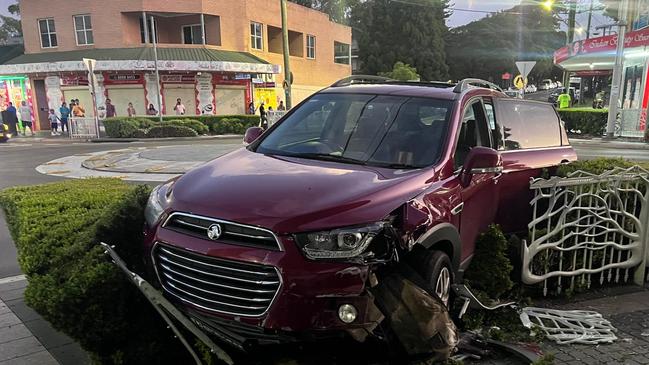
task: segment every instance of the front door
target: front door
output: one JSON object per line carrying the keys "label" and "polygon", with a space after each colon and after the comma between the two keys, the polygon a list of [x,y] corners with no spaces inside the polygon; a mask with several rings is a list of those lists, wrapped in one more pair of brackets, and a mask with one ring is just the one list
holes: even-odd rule
{"label": "front door", "polygon": [[[39,130],[47,130],[51,129],[48,118],[49,110],[48,100],[45,88],[44,80],[34,80],[33,82],[36,99],[37,110],[35,110],[38,121]],[[34,120],[34,124],[36,124],[36,120]]]}
{"label": "front door", "polygon": [[497,208],[498,196],[496,174],[492,173],[474,175],[468,186],[461,186],[460,181],[460,174],[463,165],[471,149],[478,146],[494,148],[487,117],[482,100],[478,98],[471,101],[464,110],[461,127],[457,144],[454,160],[456,175],[455,180],[460,192],[461,199],[454,207],[452,213],[460,216],[460,233],[462,244],[462,261],[472,256],[475,249],[475,242],[479,235],[485,231],[494,221]]}

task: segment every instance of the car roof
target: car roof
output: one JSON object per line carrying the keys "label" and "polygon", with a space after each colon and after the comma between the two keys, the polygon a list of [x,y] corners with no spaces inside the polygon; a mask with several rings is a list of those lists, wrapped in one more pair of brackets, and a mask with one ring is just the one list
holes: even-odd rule
{"label": "car roof", "polygon": [[411,84],[361,84],[345,86],[330,87],[321,91],[323,93],[367,94],[387,95],[431,98],[447,100],[455,100],[460,95],[452,91],[456,85],[452,84],[448,84],[448,86],[437,84],[433,86],[424,85],[420,83],[413,83]]}

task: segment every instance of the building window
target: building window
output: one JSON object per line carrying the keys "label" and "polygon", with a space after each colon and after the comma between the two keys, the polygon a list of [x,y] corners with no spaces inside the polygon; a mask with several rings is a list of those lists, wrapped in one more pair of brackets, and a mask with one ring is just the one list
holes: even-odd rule
{"label": "building window", "polygon": [[89,15],[75,15],[74,17],[75,31],[76,35],[77,45],[90,45],[94,44],[94,41],[92,29],[91,16]]}
{"label": "building window", "polygon": [[39,27],[41,39],[41,48],[52,48],[58,46],[55,25],[53,17],[47,19],[41,19],[37,22],[39,22]]}
{"label": "building window", "polygon": [[183,35],[183,40],[184,44],[202,44],[202,28],[200,24],[198,25],[188,25],[182,27]]}
{"label": "building window", "polygon": [[311,59],[315,59],[316,57],[316,37],[312,35],[307,35],[307,42],[306,46],[307,54],[307,58]]}
{"label": "building window", "polygon": [[258,23],[252,22],[250,26],[251,43],[251,47],[254,49],[261,50],[263,49],[263,35],[262,24]]}
{"label": "building window", "polygon": [[344,64],[350,64],[350,45],[345,43],[338,42],[334,42],[334,61],[335,63]]}

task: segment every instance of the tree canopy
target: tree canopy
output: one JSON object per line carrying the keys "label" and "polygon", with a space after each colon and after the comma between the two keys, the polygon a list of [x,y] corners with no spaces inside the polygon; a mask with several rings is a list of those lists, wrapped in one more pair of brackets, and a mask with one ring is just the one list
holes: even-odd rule
{"label": "tree canopy", "polygon": [[530,77],[536,80],[553,76],[558,76],[558,71],[553,65],[553,52],[565,44],[565,33],[557,31],[558,21],[554,13],[545,10],[533,3],[526,3],[457,28],[451,29],[446,39],[447,58],[452,79],[461,79],[467,77],[478,77],[495,82],[500,80],[500,75],[506,72],[518,73],[515,65],[515,61],[538,61]]}
{"label": "tree canopy", "polygon": [[0,15],[0,44],[4,43],[13,37],[22,36],[22,30],[20,20],[15,17],[20,15],[18,3],[8,6],[8,10],[13,16],[8,16]]}
{"label": "tree canopy", "polygon": [[395,63],[392,71],[388,72],[379,72],[379,76],[382,76],[401,81],[415,81],[420,79],[420,75],[417,72],[416,68],[404,63],[399,61]]}
{"label": "tree canopy", "polygon": [[288,0],[290,1],[313,9],[321,11],[329,15],[330,19],[341,24],[348,24],[349,22],[352,7],[361,2],[358,0]]}
{"label": "tree canopy", "polygon": [[448,1],[438,0],[405,0],[401,1],[383,0],[366,0],[353,7],[351,14],[351,22],[358,44],[361,73],[374,74],[392,71],[396,62],[400,61],[413,66],[417,71],[423,80],[446,80],[448,76],[444,43],[444,36],[447,31],[444,18],[448,15]]}

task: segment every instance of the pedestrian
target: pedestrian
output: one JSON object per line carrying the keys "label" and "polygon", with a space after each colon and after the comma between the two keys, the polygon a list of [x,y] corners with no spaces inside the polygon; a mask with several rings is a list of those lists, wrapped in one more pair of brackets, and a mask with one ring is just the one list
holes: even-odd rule
{"label": "pedestrian", "polygon": [[61,135],[58,131],[59,118],[56,114],[54,109],[50,109],[49,112],[48,118],[50,122],[51,128],[51,135],[54,136]]}
{"label": "pedestrian", "polygon": [[559,107],[560,109],[569,108],[571,103],[571,97],[567,88],[563,88],[563,93],[559,95],[558,100]]}
{"label": "pedestrian", "polygon": [[17,135],[18,133],[17,122],[18,124],[17,110],[11,101],[10,103],[9,101],[6,111],[6,117],[4,122],[9,126],[9,129],[12,134]]}
{"label": "pedestrian", "polygon": [[61,126],[61,133],[66,132],[66,130],[69,134],[68,120],[71,112],[67,105],[65,101],[64,101],[59,109]]}
{"label": "pedestrian", "polygon": [[79,99],[75,99],[74,102],[74,106],[72,109],[72,113],[74,117],[79,118],[84,118],[85,116],[85,110],[80,104]]}
{"label": "pedestrian", "polygon": [[106,102],[106,117],[108,118],[115,117],[116,115],[116,110],[114,105],[112,104],[111,99],[107,99]]}
{"label": "pedestrian", "polygon": [[131,101],[130,103],[129,101],[127,111],[128,117],[134,117],[136,115],[136,111]]}
{"label": "pedestrian", "polygon": [[154,116],[158,114],[158,113],[153,104],[150,104],[146,112],[147,115]]}
{"label": "pedestrian", "polygon": [[178,98],[177,101],[176,105],[174,106],[174,110],[177,116],[178,115],[184,115],[186,111],[186,107],[184,105],[181,100],[181,98]]}
{"label": "pedestrian", "polygon": [[266,102],[262,101],[258,109],[259,109],[260,116],[260,120],[262,128],[266,129],[267,127],[268,122],[267,119],[267,113],[265,107],[265,103]]}
{"label": "pedestrian", "polygon": [[250,102],[248,106],[248,114],[250,115],[254,115],[256,111],[256,109],[253,102]]}
{"label": "pedestrian", "polygon": [[279,105],[277,110],[280,111],[285,111],[286,109],[285,105],[284,107],[284,102],[282,101],[280,101]]}
{"label": "pedestrian", "polygon": [[29,128],[31,137],[32,136],[34,136],[33,126],[32,121],[32,112],[31,108],[27,105],[25,101],[21,101],[21,106],[19,109],[20,118],[22,123],[23,129],[23,135],[27,136],[26,135],[26,131],[28,127]]}

